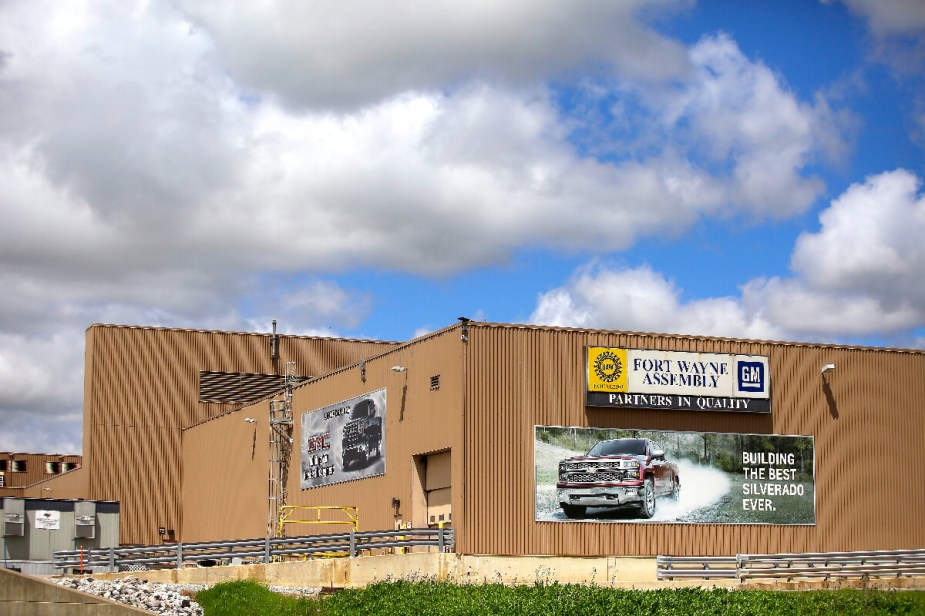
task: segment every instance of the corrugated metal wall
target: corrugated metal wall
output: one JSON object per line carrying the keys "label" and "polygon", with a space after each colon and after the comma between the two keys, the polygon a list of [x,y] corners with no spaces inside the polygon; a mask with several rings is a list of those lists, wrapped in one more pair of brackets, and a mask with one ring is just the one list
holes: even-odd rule
{"label": "corrugated metal wall", "polygon": [[[367,362],[365,383],[357,366],[339,370],[295,389],[295,444],[301,443],[301,414],[385,387],[387,391],[386,475],[304,491],[299,488],[299,452],[295,450],[289,476],[289,504],[358,506],[363,531],[393,527],[392,498],[401,500],[399,519],[409,522],[415,515],[420,456],[446,450],[451,452],[453,524],[457,532],[457,550],[465,553],[598,555],[706,554],[907,548],[925,545],[919,514],[925,507],[925,413],[925,352],[913,352],[470,323],[467,342],[461,341],[459,325],[397,348]],[[813,526],[634,523],[535,522],[534,503],[534,425],[807,435],[815,437],[817,523]],[[268,458],[267,401],[199,424],[183,431],[182,456],[177,435],[156,445],[177,456],[165,470],[162,457],[125,449],[158,442],[160,425],[134,426],[135,436],[120,433],[131,427],[112,424],[92,441],[111,470],[99,481],[124,482],[123,525],[129,524],[126,502],[152,506],[180,502],[153,495],[182,472],[183,541],[263,535],[266,527]],[[586,345],[765,355],[770,358],[773,412],[769,415],[585,408],[585,353]],[[181,362],[190,368],[254,371],[214,344],[212,364],[199,352]],[[167,366],[151,358],[139,372],[149,379]],[[156,528],[155,509],[141,509],[139,526]],[[303,527],[289,534],[331,533],[332,527]],[[142,400],[137,379],[124,395],[126,400]],[[125,459],[134,459],[140,468],[128,474],[117,466]],[[130,352],[166,346],[145,340]],[[833,362],[837,368],[823,380],[819,368]],[[183,399],[180,385],[163,399]],[[440,375],[439,389],[431,391],[431,376]],[[394,365],[406,366],[407,372],[391,372]],[[255,425],[243,422],[244,416],[258,419]],[[166,506],[164,516],[180,514]],[[114,347],[105,356],[118,356]]]}
{"label": "corrugated metal wall", "polygon": [[[23,490],[29,486],[52,479],[61,473],[46,473],[46,463],[50,462],[61,465],[62,470],[64,463],[82,465],[82,455],[70,455],[35,453],[0,452],[0,459],[5,462],[5,471],[0,465],[0,472],[3,476],[3,485],[0,489],[0,497],[9,496],[24,496]],[[25,464],[25,472],[18,472],[14,470],[20,464]]]}
{"label": "corrugated metal wall", "polygon": [[[198,402],[199,370],[274,374],[277,368],[270,359],[270,335],[103,325],[93,325],[87,332],[84,415],[84,454],[89,472],[89,498],[122,502],[122,543],[157,543],[165,538],[157,533],[159,526],[175,530],[179,539],[181,518],[181,429],[231,411],[234,405]],[[319,375],[395,348],[395,343],[287,336],[280,336],[280,370],[284,370],[286,361],[295,361],[298,375]]]}
{"label": "corrugated metal wall", "polygon": [[[182,490],[182,503],[183,511],[181,540],[186,541],[215,541],[219,540],[262,537],[266,534],[268,503],[268,463],[269,449],[268,402],[262,402],[251,407],[216,418],[183,431],[182,442],[183,475]],[[245,417],[255,419],[255,423],[244,422]]]}
{"label": "corrugated metal wall", "polygon": [[22,496],[29,498],[79,499],[85,498],[88,492],[87,481],[88,473],[86,469],[82,467],[32,485],[24,490]]}
{"label": "corrugated metal wall", "polygon": [[[412,521],[415,474],[414,457],[438,451],[450,450],[452,456],[461,446],[463,373],[461,368],[464,348],[456,330],[433,335],[366,362],[364,383],[359,365],[342,370],[296,388],[293,399],[295,447],[291,461],[288,488],[290,505],[358,506],[361,531],[394,528],[396,521]],[[262,402],[227,416],[184,430],[183,541],[264,536],[268,517],[267,482],[269,470],[268,402]],[[386,389],[386,475],[305,490],[300,489],[300,451],[302,414],[382,388]],[[294,525],[287,528],[287,535],[299,535],[341,532],[344,527]],[[451,457],[453,482],[458,486],[463,474],[460,457]],[[391,499],[400,500],[399,516],[395,517]],[[460,497],[454,492],[453,505],[458,511],[461,506]],[[432,389],[431,376],[439,375],[439,388]],[[245,416],[258,419],[256,425],[243,422]],[[392,366],[405,366],[406,372],[392,372]]]}
{"label": "corrugated metal wall", "polygon": [[[471,324],[468,347],[465,428],[467,447],[464,465],[466,496],[463,505],[465,532],[457,535],[457,550],[467,553],[592,555],[715,554],[910,548],[925,546],[925,533],[920,520],[925,501],[925,353],[664,336]],[[812,435],[816,439],[816,526],[720,525],[707,524],[535,522],[534,508],[533,433],[536,425]],[[773,408],[771,416],[750,414],[585,408],[584,348],[588,345],[685,351],[766,355],[770,357]],[[829,362],[837,365],[825,385],[819,369]]]}

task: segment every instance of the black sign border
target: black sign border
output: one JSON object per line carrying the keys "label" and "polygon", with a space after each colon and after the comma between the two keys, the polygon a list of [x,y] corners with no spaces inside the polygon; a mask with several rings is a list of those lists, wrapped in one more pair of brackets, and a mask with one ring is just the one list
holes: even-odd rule
{"label": "black sign border", "polygon": [[[763,414],[771,412],[771,399],[706,396],[693,396],[674,394],[645,394],[625,392],[616,392],[588,391],[586,399],[586,406],[604,408],[667,410],[675,410],[705,412],[723,412]],[[610,396],[619,396],[623,398],[631,397],[634,402],[610,402]],[[743,403],[747,404],[747,408],[743,408]],[[658,398],[657,402],[649,399]]]}

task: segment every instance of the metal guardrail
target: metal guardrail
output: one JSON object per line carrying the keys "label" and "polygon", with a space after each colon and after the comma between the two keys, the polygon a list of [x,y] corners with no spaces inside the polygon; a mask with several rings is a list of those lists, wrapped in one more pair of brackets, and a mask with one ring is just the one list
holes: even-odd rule
{"label": "metal guardrail", "polygon": [[704,579],[717,578],[730,578],[742,580],[768,578],[784,578],[788,580],[799,578],[860,578],[895,577],[925,575],[925,550],[897,550],[893,551],[873,551],[775,554],[741,554],[731,557],[657,556],[657,579],[694,578]]}
{"label": "metal guardrail", "polygon": [[720,556],[708,557],[686,556],[668,556],[658,555],[657,560],[657,579],[689,578],[708,579],[718,578],[735,579],[738,573],[737,556]]}
{"label": "metal guardrail", "polygon": [[898,577],[906,575],[925,575],[925,550],[898,550],[893,551],[840,552],[824,553],[780,554],[749,554],[737,556],[740,579],[759,578],[784,578],[788,579],[808,577],[818,578],[843,577]]}
{"label": "metal guardrail", "polygon": [[134,568],[182,568],[184,564],[215,563],[219,561],[237,559],[255,562],[272,562],[286,556],[357,556],[364,552],[421,546],[437,547],[440,552],[453,550],[455,546],[453,528],[411,529],[388,531],[354,532],[336,534],[193,543],[181,543],[152,546],[138,546],[81,550],[57,551],[52,554],[55,569],[78,569],[96,571],[116,571]]}

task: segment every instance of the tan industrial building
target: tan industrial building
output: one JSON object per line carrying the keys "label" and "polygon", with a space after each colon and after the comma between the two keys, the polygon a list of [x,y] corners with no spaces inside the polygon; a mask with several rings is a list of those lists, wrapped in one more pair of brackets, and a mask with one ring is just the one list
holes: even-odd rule
{"label": "tan industrial building", "polygon": [[[917,351],[462,322],[404,344],[279,336],[275,347],[271,335],[99,326],[87,330],[84,456],[88,497],[121,501],[123,544],[264,537],[271,517],[274,469],[282,469],[287,504],[357,507],[360,531],[448,523],[454,528],[456,551],[469,554],[647,555],[662,554],[717,554],[922,548],[925,536],[920,520],[925,502],[925,352]],[[650,443],[638,465],[672,467],[682,491],[655,497],[655,512],[639,515],[632,499],[647,500],[645,483],[615,493],[597,469],[564,480],[556,474],[589,460],[580,456],[589,442],[620,439]],[[291,459],[281,464],[269,419],[285,405],[281,378],[289,361],[303,380],[291,389]],[[598,467],[635,463],[629,456],[592,459]],[[335,532],[322,525],[286,528],[289,534]],[[601,487],[595,494],[575,488],[590,477]],[[733,393],[703,394],[737,379]],[[359,416],[366,431],[361,443],[351,427]],[[596,378],[612,393],[590,391]],[[604,496],[620,507],[599,507]]]}
{"label": "tan industrial building", "polygon": [[[46,483],[57,497],[120,501],[122,544],[153,544],[181,539],[182,505],[180,499],[185,464],[181,455],[183,430],[202,421],[222,415],[280,389],[286,362],[293,362],[301,379],[324,374],[398,346],[394,343],[283,335],[104,325],[92,325],[86,333],[83,444],[84,467],[63,477]],[[209,444],[210,451],[222,450],[223,440]],[[265,491],[266,481],[253,489]]]}
{"label": "tan industrial building", "polygon": [[58,495],[49,494],[52,490],[44,483],[49,480],[77,470],[81,467],[82,456],[74,455],[14,452],[0,452],[0,497],[31,497],[54,498]]}

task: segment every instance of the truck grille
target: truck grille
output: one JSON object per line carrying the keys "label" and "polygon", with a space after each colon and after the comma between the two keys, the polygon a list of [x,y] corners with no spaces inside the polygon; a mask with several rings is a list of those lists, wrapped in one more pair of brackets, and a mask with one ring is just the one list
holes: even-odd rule
{"label": "truck grille", "polygon": [[574,463],[566,463],[562,465],[565,471],[580,471],[592,466],[603,469],[616,469],[620,468],[620,462],[601,462],[590,464],[587,462],[576,462]]}
{"label": "truck grille", "polygon": [[344,427],[343,434],[343,439],[353,439],[359,437],[359,429],[362,422],[354,421],[356,422],[350,422]]}
{"label": "truck grille", "polygon": [[566,481],[574,483],[588,483],[611,482],[621,481],[624,477],[624,473],[618,471],[616,472],[594,473],[575,473],[568,475]]}

